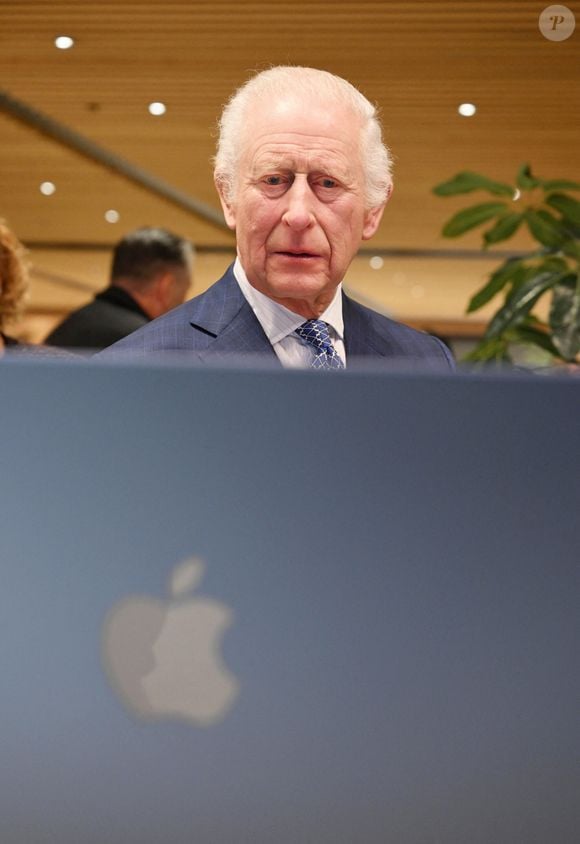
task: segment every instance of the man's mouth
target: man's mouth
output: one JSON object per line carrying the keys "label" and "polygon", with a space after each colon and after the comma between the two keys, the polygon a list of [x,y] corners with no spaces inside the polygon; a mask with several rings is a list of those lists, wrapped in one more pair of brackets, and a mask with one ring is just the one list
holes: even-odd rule
{"label": "man's mouth", "polygon": [[304,251],[287,251],[279,250],[275,254],[293,259],[311,259],[321,257],[317,254]]}

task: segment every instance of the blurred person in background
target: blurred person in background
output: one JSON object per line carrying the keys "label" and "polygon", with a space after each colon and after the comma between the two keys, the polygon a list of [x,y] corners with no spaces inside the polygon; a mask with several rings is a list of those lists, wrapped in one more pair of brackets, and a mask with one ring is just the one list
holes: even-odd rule
{"label": "blurred person in background", "polygon": [[29,266],[26,255],[26,251],[4,220],[0,219],[0,355],[17,351],[27,351],[34,348],[21,343],[4,333],[7,325],[18,321],[22,313],[29,287]]}
{"label": "blurred person in background", "polygon": [[191,283],[192,274],[193,248],[190,242],[162,228],[142,227],[126,235],[114,248],[109,287],[95,296],[92,302],[73,312],[48,335],[46,343],[55,346],[91,350],[100,350],[125,337],[154,319],[183,303]]}

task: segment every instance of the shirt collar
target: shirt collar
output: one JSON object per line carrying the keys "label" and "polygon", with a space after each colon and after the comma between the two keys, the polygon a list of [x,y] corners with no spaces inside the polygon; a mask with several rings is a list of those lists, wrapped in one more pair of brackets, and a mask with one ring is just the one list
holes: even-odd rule
{"label": "shirt collar", "polygon": [[[284,307],[253,287],[248,280],[238,256],[233,267],[234,275],[242,292],[272,345],[276,344],[292,333],[305,322],[304,317]],[[342,284],[339,284],[331,302],[319,318],[330,325],[337,336],[342,340],[344,333],[344,326],[342,308]]]}

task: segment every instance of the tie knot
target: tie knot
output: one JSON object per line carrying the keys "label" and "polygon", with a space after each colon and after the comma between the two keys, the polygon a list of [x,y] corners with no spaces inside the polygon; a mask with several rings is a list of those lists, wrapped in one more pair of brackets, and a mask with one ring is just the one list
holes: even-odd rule
{"label": "tie knot", "polygon": [[296,334],[302,338],[305,342],[311,346],[315,355],[310,365],[314,368],[337,369],[344,369],[344,365],[333,344],[330,337],[328,324],[322,320],[312,319],[304,323],[296,329]]}
{"label": "tie knot", "polygon": [[315,319],[310,319],[296,329],[297,334],[308,343],[318,348],[322,348],[324,344],[330,344],[331,342],[327,323],[321,320]]}

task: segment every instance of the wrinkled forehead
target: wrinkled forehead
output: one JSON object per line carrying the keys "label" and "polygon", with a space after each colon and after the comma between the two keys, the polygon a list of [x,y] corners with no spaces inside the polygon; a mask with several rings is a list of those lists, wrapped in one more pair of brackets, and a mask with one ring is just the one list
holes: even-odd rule
{"label": "wrinkled forehead", "polygon": [[272,95],[269,99],[262,97],[249,103],[246,113],[246,127],[251,135],[257,130],[269,131],[272,126],[275,130],[297,131],[306,125],[314,131],[340,135],[345,133],[349,128],[355,126],[360,131],[361,119],[350,104],[334,99],[326,98],[322,95],[293,95],[287,93],[283,95]]}
{"label": "wrinkled forehead", "polygon": [[263,100],[249,104],[245,117],[244,131],[240,143],[240,163],[252,158],[266,148],[283,148],[287,145],[291,148],[327,152],[331,155],[345,156],[354,162],[361,159],[361,118],[350,105],[332,100],[326,102],[323,97],[295,97],[286,95],[275,98],[270,102]]}

